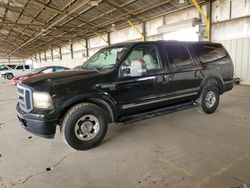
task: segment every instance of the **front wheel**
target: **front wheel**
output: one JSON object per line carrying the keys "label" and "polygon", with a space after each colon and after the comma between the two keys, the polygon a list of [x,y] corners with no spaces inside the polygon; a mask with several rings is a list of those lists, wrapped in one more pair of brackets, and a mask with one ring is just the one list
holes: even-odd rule
{"label": "front wheel", "polygon": [[66,114],[63,121],[61,128],[61,134],[64,141],[71,147],[77,150],[85,150],[90,149],[100,144],[106,134],[108,127],[107,117],[106,113],[103,109],[96,105],[91,103],[81,103],[72,107]]}
{"label": "front wheel", "polygon": [[219,90],[217,86],[215,85],[207,85],[203,90],[197,102],[202,110],[207,114],[211,114],[211,113],[215,112],[218,106],[220,97],[219,92]]}

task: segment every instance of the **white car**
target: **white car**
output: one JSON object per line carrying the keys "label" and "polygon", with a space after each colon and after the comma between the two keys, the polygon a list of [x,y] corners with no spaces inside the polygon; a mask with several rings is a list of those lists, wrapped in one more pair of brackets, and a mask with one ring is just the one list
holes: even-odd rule
{"label": "white car", "polygon": [[31,73],[32,70],[30,66],[28,65],[17,65],[15,68],[7,70],[1,71],[1,76],[8,79],[9,80],[11,80],[13,77],[18,76],[29,73]]}
{"label": "white car", "polygon": [[0,65],[0,76],[1,76],[3,71],[11,70],[11,69],[15,68],[16,65]]}

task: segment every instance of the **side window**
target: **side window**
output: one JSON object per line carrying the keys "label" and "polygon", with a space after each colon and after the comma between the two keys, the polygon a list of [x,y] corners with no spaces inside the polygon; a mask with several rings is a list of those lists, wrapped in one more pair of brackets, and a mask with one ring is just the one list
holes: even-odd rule
{"label": "side window", "polygon": [[30,69],[29,65],[25,65],[25,69]]}
{"label": "side window", "polygon": [[176,45],[168,44],[170,45],[166,45],[167,56],[168,56],[170,67],[171,68],[174,70],[182,69],[183,68],[192,66],[193,64],[192,58],[187,48],[183,45]]}
{"label": "side window", "polygon": [[154,45],[144,45],[142,46],[138,46],[133,49],[124,62],[121,67],[121,71],[123,76],[139,76],[156,72],[157,71],[161,68],[161,65],[158,56],[156,48]]}
{"label": "side window", "polygon": [[60,72],[65,70],[64,67],[55,67],[54,70],[54,72]]}
{"label": "side window", "polygon": [[53,72],[53,68],[48,68],[42,71],[44,74],[45,74]]}
{"label": "side window", "polygon": [[22,66],[17,66],[17,68],[15,69],[19,70],[23,70],[23,66],[21,65]]}
{"label": "side window", "polygon": [[224,57],[227,55],[225,51],[222,47],[223,46],[215,45],[214,46],[208,45],[194,45],[193,47],[195,51],[197,56],[202,63],[206,63],[212,61],[223,58]]}

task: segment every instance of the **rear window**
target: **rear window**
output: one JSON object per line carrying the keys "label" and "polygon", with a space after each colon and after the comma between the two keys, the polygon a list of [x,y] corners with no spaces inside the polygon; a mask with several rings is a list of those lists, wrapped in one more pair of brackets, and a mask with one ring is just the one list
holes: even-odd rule
{"label": "rear window", "polygon": [[206,63],[212,61],[220,59],[226,56],[227,54],[224,49],[223,49],[221,45],[216,45],[212,46],[208,45],[194,45],[193,47],[195,51],[197,56],[202,63]]}
{"label": "rear window", "polygon": [[25,65],[25,69],[30,69],[29,65]]}

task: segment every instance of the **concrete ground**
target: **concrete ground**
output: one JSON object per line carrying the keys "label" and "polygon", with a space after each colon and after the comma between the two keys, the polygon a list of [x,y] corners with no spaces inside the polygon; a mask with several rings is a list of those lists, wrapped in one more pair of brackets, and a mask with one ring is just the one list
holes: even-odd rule
{"label": "concrete ground", "polygon": [[58,133],[53,141],[37,137],[25,131],[19,124],[15,115],[16,95],[16,88],[1,79],[0,86],[0,188],[14,187],[19,188],[69,188],[95,188],[99,187],[106,188],[128,188],[132,187],[143,188],[157,187],[161,188],[174,187],[180,188],[184,187],[227,188],[246,188],[250,186],[250,87],[244,86],[236,86],[233,91],[223,95],[218,110],[214,114],[206,115],[199,112],[194,108],[126,125],[111,125],[104,141],[99,147],[88,151],[76,151],[71,149],[62,142]]}

